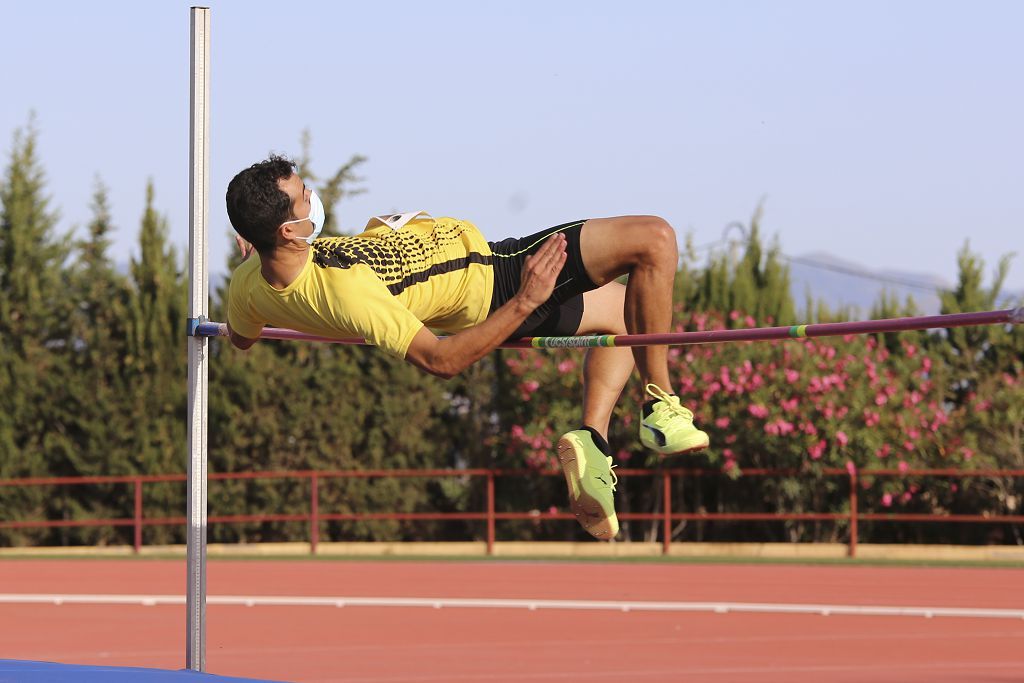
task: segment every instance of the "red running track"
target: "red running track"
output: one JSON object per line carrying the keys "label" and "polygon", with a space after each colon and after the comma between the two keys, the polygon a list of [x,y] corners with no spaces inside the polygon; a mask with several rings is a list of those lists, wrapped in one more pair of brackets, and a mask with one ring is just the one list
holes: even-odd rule
{"label": "red running track", "polygon": [[[1021,681],[1024,677],[1024,619],[902,616],[822,616],[818,614],[608,611],[569,609],[525,609],[211,605],[208,609],[208,668],[212,673],[297,681],[380,683],[466,681],[810,682]],[[331,596],[668,601],[1024,609],[1024,569],[885,568],[881,567],[530,562],[210,561],[208,585],[210,596]],[[0,658],[179,669],[184,666],[185,606],[12,604],[0,600]],[[184,594],[184,561],[18,560],[0,560],[0,594]]]}

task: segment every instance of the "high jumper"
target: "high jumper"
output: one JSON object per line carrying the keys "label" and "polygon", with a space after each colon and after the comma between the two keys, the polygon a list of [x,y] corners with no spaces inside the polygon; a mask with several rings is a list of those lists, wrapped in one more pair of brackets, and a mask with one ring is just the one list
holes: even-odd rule
{"label": "high jumper", "polygon": [[[360,235],[319,238],[325,219],[323,204],[286,158],[272,156],[237,173],[226,190],[227,211],[244,259],[231,276],[228,293],[227,332],[234,346],[248,350],[268,324],[326,338],[362,337],[387,353],[441,378],[452,378],[508,340],[528,336],[667,334],[671,326],[673,285],[679,261],[676,233],[664,219],[649,216],[579,219],[530,234],[489,243],[472,222],[418,212],[374,217]],[[584,528],[597,539],[614,539],[619,528],[613,502],[616,481],[607,436],[612,411],[635,366],[648,396],[639,419],[640,443],[662,455],[699,451],[709,446],[708,435],[693,424],[693,414],[672,390],[665,345],[631,348],[598,347],[588,349],[583,368],[583,401],[580,425],[560,437],[556,451],[566,479],[571,509]],[[615,279],[627,275],[625,286]],[[432,330],[450,334],[439,338]]]}

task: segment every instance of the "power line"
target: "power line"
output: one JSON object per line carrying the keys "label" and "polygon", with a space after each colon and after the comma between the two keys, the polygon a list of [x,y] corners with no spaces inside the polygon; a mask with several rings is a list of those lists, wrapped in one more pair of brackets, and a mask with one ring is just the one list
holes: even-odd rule
{"label": "power line", "polygon": [[[928,283],[902,278],[882,275],[854,268],[826,262],[806,257],[796,257],[778,251],[780,257],[788,262],[839,273],[846,275],[897,286],[922,290],[937,294],[943,294],[947,289]],[[694,254],[706,251],[713,252],[720,248],[727,246],[739,246],[747,241],[747,230],[740,222],[734,222],[727,225],[720,239],[691,248]],[[741,239],[728,239],[728,232],[734,229],[740,230]]]}
{"label": "power line", "polygon": [[795,257],[780,253],[780,257],[790,262],[826,270],[900,286],[929,291],[935,293],[944,293],[945,289],[931,284],[895,277],[880,275],[843,266],[814,260],[803,257]]}

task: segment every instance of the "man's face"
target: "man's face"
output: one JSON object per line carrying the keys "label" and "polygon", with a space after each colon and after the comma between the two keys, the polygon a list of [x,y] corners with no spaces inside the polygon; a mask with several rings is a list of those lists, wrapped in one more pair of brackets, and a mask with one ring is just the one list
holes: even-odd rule
{"label": "man's face", "polygon": [[[290,219],[308,219],[311,211],[310,196],[312,190],[308,189],[300,176],[294,173],[287,178],[278,180],[278,187],[289,196],[291,207],[291,214]],[[305,220],[300,222],[284,224],[280,228],[292,233],[283,235],[288,239],[307,236],[313,232],[314,227],[311,221]]]}

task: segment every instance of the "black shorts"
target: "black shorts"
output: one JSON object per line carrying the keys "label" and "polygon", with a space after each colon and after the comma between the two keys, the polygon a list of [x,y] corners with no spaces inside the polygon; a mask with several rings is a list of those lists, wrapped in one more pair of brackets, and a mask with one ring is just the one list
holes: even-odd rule
{"label": "black shorts", "polygon": [[587,274],[582,260],[580,246],[580,233],[585,220],[580,220],[552,227],[524,238],[510,238],[489,244],[493,254],[494,285],[490,310],[491,314],[512,298],[519,290],[523,265],[527,257],[537,251],[547,237],[561,231],[567,239],[567,259],[557,279],[555,288],[550,298],[535,310],[508,339],[532,336],[569,336],[577,334],[584,310],[583,293],[598,288]]}

